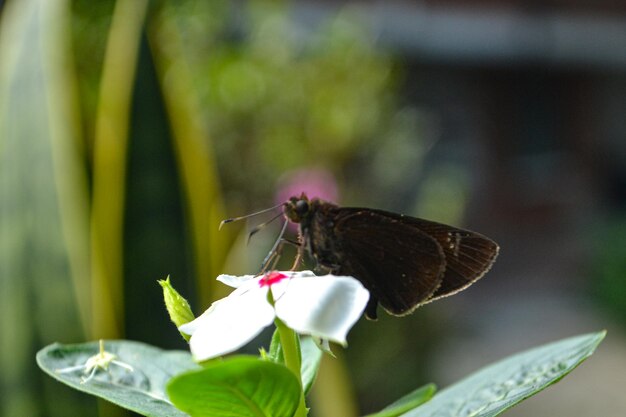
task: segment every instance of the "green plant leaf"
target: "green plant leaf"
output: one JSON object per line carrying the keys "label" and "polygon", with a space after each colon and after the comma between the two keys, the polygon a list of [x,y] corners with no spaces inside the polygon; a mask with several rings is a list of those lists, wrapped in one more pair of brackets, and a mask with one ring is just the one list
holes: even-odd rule
{"label": "green plant leaf", "polygon": [[301,368],[302,382],[305,395],[310,391],[315,380],[323,356],[323,352],[316,344],[316,343],[312,337],[301,338],[300,348],[302,361],[301,362]]}
{"label": "green plant leaf", "polygon": [[105,399],[118,405],[146,416],[157,417],[181,417],[187,415],[174,407],[166,396],[165,385],[172,376],[187,370],[198,368],[187,351],[167,351],[138,342],[120,340],[120,341],[104,341],[105,350],[116,355],[118,360],[133,367],[133,372],[111,363],[107,371],[99,370],[93,379],[81,384],[81,380],[85,375],[81,369],[68,373],[58,373],[62,369],[85,364],[88,359],[99,352],[98,342],[71,345],[53,344],[44,348],[37,353],[37,364],[47,373],[54,378],[76,389]]}
{"label": "green plant leaf", "polygon": [[297,409],[300,395],[300,385],[292,372],[282,365],[250,356],[235,356],[219,362],[211,362],[203,370],[187,372],[172,379],[166,389],[172,401],[177,407],[195,417],[291,417]]}
{"label": "green plant leaf", "polygon": [[[322,350],[317,345],[313,338],[307,336],[305,337],[299,337],[299,348],[301,356],[301,371],[302,385],[306,396],[310,390],[317,375],[323,354]],[[272,338],[268,354],[268,358],[274,362],[284,364],[284,360],[280,342],[279,331],[275,331]]]}
{"label": "green plant leaf", "polygon": [[403,413],[419,406],[431,399],[436,391],[436,386],[433,384],[428,384],[413,391],[402,397],[379,412],[365,416],[368,417],[392,417],[399,416]]}
{"label": "green plant leaf", "polygon": [[268,354],[268,358],[274,362],[279,363],[284,363],[284,360],[280,340],[280,336],[278,330],[275,330],[272,336],[271,340]]}
{"label": "green plant leaf", "polygon": [[457,416],[490,417],[496,416],[525,399],[541,391],[565,376],[592,354],[607,333],[603,331],[570,338],[535,348],[512,356],[489,366],[443,390],[426,404],[403,415],[405,417],[436,417]]}

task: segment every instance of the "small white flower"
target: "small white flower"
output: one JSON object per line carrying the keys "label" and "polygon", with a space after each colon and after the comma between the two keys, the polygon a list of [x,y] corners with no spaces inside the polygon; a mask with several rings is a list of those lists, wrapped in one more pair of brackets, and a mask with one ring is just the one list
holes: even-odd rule
{"label": "small white flower", "polygon": [[99,340],[99,353],[88,358],[84,364],[60,369],[56,370],[57,373],[68,373],[82,370],[87,377],[81,377],[81,384],[86,383],[93,378],[98,370],[102,370],[107,371],[109,366],[112,364],[119,366],[131,372],[133,371],[132,366],[117,360],[117,356],[104,350],[104,344],[103,340]]}
{"label": "small white flower", "polygon": [[[255,337],[277,317],[296,332],[346,345],[346,336],[349,330],[360,317],[369,298],[369,293],[358,280],[347,276],[315,276],[310,270],[300,272],[272,272],[263,276],[242,276],[220,275],[217,279],[225,284],[236,288],[229,296],[213,303],[209,309],[196,319],[179,327],[180,332],[191,335],[190,344],[191,351],[196,361],[202,361],[232,352],[243,346]],[[271,289],[275,302],[273,307],[268,300],[268,293]]]}

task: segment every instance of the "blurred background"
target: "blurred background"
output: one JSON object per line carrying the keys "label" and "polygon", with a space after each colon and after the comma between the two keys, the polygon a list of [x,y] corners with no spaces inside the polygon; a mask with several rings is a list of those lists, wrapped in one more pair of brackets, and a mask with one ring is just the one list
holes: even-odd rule
{"label": "blurred background", "polygon": [[[58,384],[37,369],[33,355],[51,342],[74,343],[101,338],[127,338],[169,349],[187,347],[166,315],[157,281],[168,275],[199,313],[227,291],[213,279],[220,273],[255,273],[277,235],[279,224],[269,226],[246,244],[249,229],[272,216],[255,218],[216,230],[220,220],[266,208],[302,191],[346,205],[381,208],[481,231],[501,244],[500,257],[489,274],[465,292],[429,305],[400,320],[381,313],[379,322],[360,321],[349,337],[350,348],[325,361],[310,403],[317,417],[360,415],[378,410],[416,387],[433,381],[441,388],[491,362],[534,345],[605,328],[610,332],[596,354],[564,381],[506,413],[510,416],[623,416],[626,411],[626,85],[626,5],[620,2],[584,0],[532,1],[316,1],[14,0],[0,3],[0,416],[114,416],[131,415]],[[291,265],[292,253],[285,253],[285,267]]]}

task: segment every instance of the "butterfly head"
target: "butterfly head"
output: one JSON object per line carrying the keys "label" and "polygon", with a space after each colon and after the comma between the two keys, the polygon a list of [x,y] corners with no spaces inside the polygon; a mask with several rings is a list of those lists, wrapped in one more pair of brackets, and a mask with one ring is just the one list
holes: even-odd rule
{"label": "butterfly head", "polygon": [[310,202],[307,196],[303,193],[299,196],[292,196],[285,204],[283,209],[286,216],[291,222],[297,223],[301,222],[309,216],[310,212]]}

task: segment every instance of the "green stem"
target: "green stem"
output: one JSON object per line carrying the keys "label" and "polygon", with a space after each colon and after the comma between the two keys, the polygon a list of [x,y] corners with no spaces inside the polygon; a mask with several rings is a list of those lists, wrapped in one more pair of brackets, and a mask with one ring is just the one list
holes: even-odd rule
{"label": "green stem", "polygon": [[295,374],[300,384],[301,389],[300,394],[299,405],[294,417],[306,417],[308,413],[307,410],[302,386],[301,369],[301,363],[300,352],[298,348],[297,337],[296,333],[288,327],[280,320],[276,317],[275,324],[278,330],[282,347],[286,367]]}
{"label": "green stem", "polygon": [[[300,385],[300,393],[299,404],[294,417],[305,417],[309,414],[306,406],[302,384],[301,369],[301,353],[299,347],[297,334],[277,317],[274,321],[278,331],[282,348],[285,365],[290,371],[294,373]],[[271,304],[274,305],[274,301],[271,289],[268,293],[268,299]]]}

